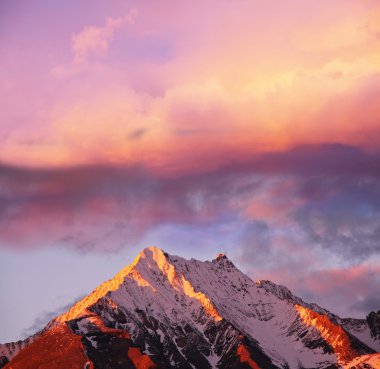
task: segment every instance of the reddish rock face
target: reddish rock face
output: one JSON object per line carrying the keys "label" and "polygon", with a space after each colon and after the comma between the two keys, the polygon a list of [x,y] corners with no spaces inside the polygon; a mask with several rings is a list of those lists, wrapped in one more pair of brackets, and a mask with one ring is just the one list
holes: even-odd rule
{"label": "reddish rock face", "polygon": [[[19,353],[11,362],[6,365],[3,369],[93,369],[109,365],[114,368],[112,360],[121,361],[125,360],[124,367],[128,369],[157,369],[157,366],[148,355],[144,355],[138,347],[131,347],[132,342],[130,335],[126,331],[109,327],[108,328],[98,316],[94,315],[90,317],[91,323],[95,329],[93,334],[85,336],[76,334],[65,324],[61,324],[48,330],[39,337],[31,344]],[[102,352],[108,364],[100,363],[100,365],[95,365],[90,357],[94,356],[96,363],[100,362],[89,347],[88,342],[89,337],[94,342],[106,342],[110,350]]]}
{"label": "reddish rock face", "polygon": [[253,369],[261,369],[253,359],[252,359],[250,354],[246,347],[242,344],[238,346],[237,350],[237,354],[239,358],[242,363],[246,363]]}
{"label": "reddish rock face", "polygon": [[37,368],[42,369],[94,369],[93,363],[89,360],[84,351],[84,347],[81,341],[81,336],[74,334],[64,323],[51,329],[43,334],[35,341],[23,350],[8,364],[3,369],[33,369]]}
{"label": "reddish rock face", "polygon": [[158,368],[156,364],[152,361],[150,357],[147,355],[142,354],[139,348],[134,347],[130,347],[128,351],[128,356],[132,361],[136,369],[154,369]]}

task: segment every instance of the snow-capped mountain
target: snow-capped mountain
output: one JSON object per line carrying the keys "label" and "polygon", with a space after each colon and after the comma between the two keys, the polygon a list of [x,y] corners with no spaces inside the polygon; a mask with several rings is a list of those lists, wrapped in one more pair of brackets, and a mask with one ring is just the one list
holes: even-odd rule
{"label": "snow-capped mountain", "polygon": [[295,296],[285,287],[266,281],[254,281],[237,269],[225,255],[221,254],[211,261],[186,260],[180,257],[169,255],[160,249],[152,247],[143,250],[132,264],[123,269],[112,279],[104,283],[62,315],[57,317],[40,332],[26,340],[15,343],[0,345],[0,366],[7,369],[50,368],[150,369],[157,368],[205,369],[218,368],[222,369],[329,368],[379,368],[380,353],[380,312],[370,314],[366,320],[354,319],[342,319],[315,304],[310,304]]}

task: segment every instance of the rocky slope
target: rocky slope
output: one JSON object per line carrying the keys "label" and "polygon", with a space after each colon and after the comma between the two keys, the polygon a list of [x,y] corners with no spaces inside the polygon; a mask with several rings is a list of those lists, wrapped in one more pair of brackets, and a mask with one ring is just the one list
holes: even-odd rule
{"label": "rocky slope", "polygon": [[370,313],[368,320],[342,319],[315,304],[309,304],[292,294],[287,288],[268,281],[255,282],[238,270],[228,258],[222,254],[212,261],[186,260],[177,256],[172,256],[153,246],[142,251],[131,265],[122,270],[112,279],[104,283],[64,314],[56,318],[42,331],[30,339],[19,343],[0,346],[0,365],[7,369],[30,368],[82,368],[118,369],[141,368],[225,369],[324,368],[354,367],[377,368],[377,354],[380,350],[379,323],[380,313]]}

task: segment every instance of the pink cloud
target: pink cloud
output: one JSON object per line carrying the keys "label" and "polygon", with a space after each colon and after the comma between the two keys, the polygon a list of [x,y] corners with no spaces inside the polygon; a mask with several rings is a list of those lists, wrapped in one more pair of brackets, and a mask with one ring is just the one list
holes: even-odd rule
{"label": "pink cloud", "polygon": [[301,297],[308,302],[315,302],[319,305],[344,318],[349,317],[363,318],[371,311],[377,311],[380,303],[380,297],[378,293],[378,288],[380,281],[380,266],[379,262],[367,262],[362,264],[349,267],[334,267],[315,270],[309,270],[314,267],[323,265],[323,260],[315,259],[312,261],[293,266],[289,265],[277,267],[267,271],[262,271],[258,268],[254,273],[254,278],[268,279],[280,284],[287,286],[294,294]]}
{"label": "pink cloud", "polygon": [[305,282],[307,288],[320,294],[330,295],[336,293],[336,291],[340,290],[342,294],[350,295],[353,292],[358,295],[366,292],[365,288],[368,284],[370,279],[373,279],[373,283],[377,283],[380,277],[380,265],[368,263],[367,264],[354,266],[340,269],[337,268],[312,272],[309,277]]}
{"label": "pink cloud", "polygon": [[[143,18],[122,34],[123,27],[134,23],[137,12],[124,10],[121,5],[109,8],[109,17],[99,26],[99,20],[105,17],[94,5],[94,16],[77,17],[74,29],[81,30],[73,36],[73,25],[65,22],[51,34],[52,44],[45,45],[41,55],[33,49],[4,47],[5,82],[0,91],[6,98],[0,104],[3,124],[0,128],[0,137],[7,136],[1,148],[1,159],[5,162],[38,166],[60,166],[99,162],[110,162],[118,164],[141,163],[163,170],[216,167],[225,161],[236,160],[262,152],[287,149],[295,145],[326,142],[337,142],[375,149],[380,145],[378,123],[380,112],[378,106],[379,67],[377,61],[378,39],[372,35],[377,29],[379,11],[367,2],[345,2],[306,4],[298,0],[289,5],[278,4],[278,11],[273,11],[273,5],[256,1],[234,3],[223,1],[216,7],[200,2],[175,4],[165,1],[159,5],[139,4]],[[127,142],[126,137],[139,129],[145,132],[141,139]],[[33,61],[27,71],[21,62],[26,56]],[[45,145],[27,145],[37,135]],[[37,35],[30,36],[38,46]],[[116,14],[128,14],[120,18]],[[116,39],[118,31],[122,37]]]}
{"label": "pink cloud", "polygon": [[368,262],[360,265],[339,269],[337,268],[317,271],[310,273],[307,277],[303,279],[305,290],[312,291],[315,300],[321,305],[333,310],[335,309],[345,316],[349,316],[353,314],[363,317],[371,311],[378,309],[380,302],[380,297],[378,294],[378,287],[380,283],[380,264]]}

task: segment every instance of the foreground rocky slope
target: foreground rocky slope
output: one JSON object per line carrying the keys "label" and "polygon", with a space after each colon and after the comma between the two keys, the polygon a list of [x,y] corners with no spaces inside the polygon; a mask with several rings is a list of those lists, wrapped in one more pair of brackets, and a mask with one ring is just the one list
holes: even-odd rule
{"label": "foreground rocky slope", "polygon": [[342,319],[315,304],[309,304],[292,294],[287,288],[268,281],[253,281],[237,269],[222,253],[213,261],[186,260],[177,256],[172,256],[157,248],[152,247],[142,251],[131,265],[122,270],[112,279],[104,283],[64,314],[53,320],[45,329],[29,339],[18,343],[0,346],[0,365],[7,369],[30,368],[84,368],[117,369],[142,368],[224,369],[319,368],[377,368],[380,348],[380,313],[371,313],[367,320],[351,319]]}

